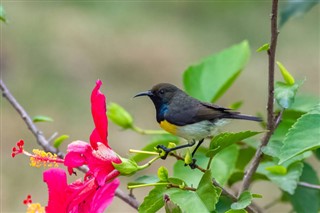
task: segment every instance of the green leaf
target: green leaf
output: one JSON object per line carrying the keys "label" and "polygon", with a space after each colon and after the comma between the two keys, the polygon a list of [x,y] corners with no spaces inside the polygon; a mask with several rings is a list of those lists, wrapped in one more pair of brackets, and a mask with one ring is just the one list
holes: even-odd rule
{"label": "green leaf", "polygon": [[294,78],[286,68],[285,68],[283,64],[278,61],[276,62],[278,66],[278,67],[280,70],[283,77],[285,81],[288,85],[293,85],[295,83],[295,79]]}
{"label": "green leaf", "polygon": [[273,173],[267,170],[266,168],[277,165],[275,162],[261,162],[257,170],[257,172],[265,175],[275,184],[280,188],[290,194],[293,194],[297,186],[297,184],[302,173],[303,165],[301,162],[296,162],[290,165],[287,169],[287,173],[285,174],[279,174]]}
{"label": "green leaf", "polygon": [[231,209],[225,212],[226,213],[247,213],[247,211],[243,209]]}
{"label": "green leaf", "polygon": [[309,112],[313,107],[319,103],[320,103],[320,98],[315,96],[309,95],[297,95],[294,102],[290,108],[292,110],[307,113],[305,112]]}
{"label": "green leaf", "polygon": [[161,179],[159,180],[164,182],[168,181],[168,172],[167,168],[166,168],[163,166],[161,166],[158,170],[157,175],[158,173],[158,178]]}
{"label": "green leaf", "polygon": [[210,169],[211,169],[212,173],[212,175],[216,180],[219,184],[224,185],[226,184],[229,178],[232,174],[235,168],[236,162],[238,158],[239,150],[238,146],[234,145],[232,145],[224,149],[215,155],[212,161]]}
{"label": "green leaf", "polygon": [[[141,149],[144,151],[155,151],[155,147],[160,144],[165,145],[163,146],[168,146],[170,142],[177,144],[179,143],[179,139],[175,136],[168,134],[164,134],[162,135],[158,135],[154,137],[153,138],[149,144],[143,148]],[[140,162],[144,160],[149,157],[150,157],[150,155],[139,153],[137,153],[131,157],[131,159],[137,162]]]}
{"label": "green leaf", "polygon": [[245,147],[247,148],[242,148],[239,150],[239,154],[238,159],[236,164],[236,168],[239,170],[244,170],[247,165],[251,160],[252,158],[255,154],[256,150],[254,148],[250,147]]}
{"label": "green leaf", "polygon": [[181,186],[187,186],[186,182],[184,180],[174,177],[169,177],[167,181],[170,183],[175,184]]}
{"label": "green leaf", "polygon": [[195,212],[208,213],[210,212],[207,208],[205,203],[204,203],[196,192],[184,190],[174,190],[170,189],[165,192],[165,194],[169,196],[170,200],[174,203],[179,206],[182,211],[187,213],[190,212]]}
{"label": "green leaf", "polygon": [[[262,132],[247,131],[243,131],[245,132],[241,132],[235,133],[227,132],[221,133],[215,136],[210,143],[210,151],[207,156],[213,156],[217,153],[221,151],[223,149],[233,144],[241,141],[247,138],[249,138]],[[213,148],[213,152],[212,150]]]}
{"label": "green leaf", "polygon": [[307,151],[316,149],[320,147],[320,139],[319,141],[320,135],[320,104],[316,105],[311,111],[301,116],[289,131],[284,140],[283,145],[281,149],[280,160],[279,165],[291,158]]}
{"label": "green leaf", "polygon": [[60,136],[54,140],[53,145],[55,148],[59,148],[63,141],[64,141],[69,138],[69,135],[65,135],[65,134]]}
{"label": "green leaf", "polygon": [[144,175],[139,177],[133,181],[128,183],[128,186],[141,184],[145,184],[156,183],[160,181],[158,177],[153,175]]}
{"label": "green leaf", "polygon": [[[183,180],[190,186],[197,187],[199,182],[201,179],[203,175],[203,173],[197,169],[190,169],[190,167],[184,166],[184,162],[182,161],[178,161],[174,164],[173,169],[173,176],[179,178]],[[201,166],[201,167],[205,168],[208,161],[208,158],[200,151],[202,150],[198,150],[195,155],[195,159],[197,159],[197,165]]]}
{"label": "green leaf", "polygon": [[280,106],[285,109],[289,108],[293,103],[295,98],[296,93],[298,89],[302,83],[298,84],[289,85],[285,83],[281,82],[276,82],[274,93],[275,93],[275,98],[277,102],[279,105]]}
{"label": "green leaf", "polygon": [[145,197],[143,202],[139,207],[139,213],[145,213],[156,212],[161,209],[164,205],[163,193],[167,190],[166,186],[157,186],[149,192],[149,194]]}
{"label": "green leaf", "polygon": [[33,121],[34,123],[39,122],[53,122],[53,119],[51,117],[39,115],[37,116],[35,116],[33,117]]}
{"label": "green leaf", "polygon": [[251,194],[253,198],[262,198],[264,197],[260,194],[256,194],[254,193],[252,194]]}
{"label": "green leaf", "polygon": [[[231,186],[237,182],[242,180],[245,174],[244,175],[244,171],[236,170],[231,176],[228,180],[228,185]],[[268,178],[264,175],[260,173],[254,173],[252,177],[252,182],[258,180],[268,180]]]}
{"label": "green leaf", "polygon": [[270,46],[270,45],[271,44],[267,43],[265,44],[264,44],[256,50],[256,52],[260,52],[269,50]]}
{"label": "green leaf", "polygon": [[243,104],[243,101],[238,101],[233,103],[227,108],[233,109],[231,110],[236,110],[240,108]]}
{"label": "green leaf", "polygon": [[297,1],[287,1],[285,6],[284,7],[280,7],[280,27],[281,27],[292,17],[302,15],[306,13],[320,1],[318,0],[313,1],[307,0],[301,0]]}
{"label": "green leaf", "polygon": [[279,165],[272,165],[274,166],[270,166],[265,168],[266,170],[272,172],[270,173],[284,175],[288,172],[287,171],[286,167]]}
{"label": "green leaf", "polygon": [[212,178],[211,173],[209,170],[205,172],[201,180],[200,181],[197,189],[196,192],[206,206],[209,211],[211,212],[215,210],[216,208],[216,204],[218,203],[220,195],[222,190],[219,188],[214,186],[212,182]]}
{"label": "green leaf", "polygon": [[[294,208],[294,210],[298,213],[318,213],[320,209],[320,191],[308,188],[302,186],[298,186],[294,194],[292,195],[287,195]],[[305,163],[304,166],[302,175],[300,179],[300,181],[307,182],[307,183],[319,185],[319,180],[317,176],[317,172],[308,164]]]}
{"label": "green leaf", "polygon": [[289,110],[285,110],[282,117],[282,120],[272,136],[267,146],[263,147],[262,150],[264,154],[269,155],[273,157],[279,158],[281,151],[280,153],[281,148],[283,145],[283,141],[288,131],[296,121],[303,113],[299,111],[295,111],[290,109]]}
{"label": "green leaf", "polygon": [[314,153],[317,159],[320,160],[320,148],[319,148],[315,150],[314,149]]}
{"label": "green leaf", "polygon": [[225,196],[220,196],[219,201],[216,206],[216,211],[213,213],[224,213],[228,211],[226,210],[229,210],[231,205],[233,202],[229,197]]}
{"label": "green leaf", "polygon": [[232,84],[239,75],[244,68],[249,59],[250,55],[250,49],[247,40],[240,43],[222,51],[203,60],[199,63],[191,66],[185,71],[183,77],[183,81],[186,92],[190,95],[203,101],[214,102],[222,96],[225,92]]}
{"label": "green leaf", "polygon": [[250,192],[248,191],[244,191],[240,196],[237,202],[233,203],[231,206],[232,209],[238,210],[243,209],[250,205],[252,201],[253,198]]}
{"label": "green leaf", "polygon": [[6,14],[4,9],[2,5],[0,5],[0,20],[4,22],[7,22],[6,18]]}
{"label": "green leaf", "polygon": [[112,103],[112,102],[108,104],[107,109],[107,115],[110,120],[114,123],[125,129],[131,128],[133,125],[133,119],[131,115],[121,106],[115,103]]}

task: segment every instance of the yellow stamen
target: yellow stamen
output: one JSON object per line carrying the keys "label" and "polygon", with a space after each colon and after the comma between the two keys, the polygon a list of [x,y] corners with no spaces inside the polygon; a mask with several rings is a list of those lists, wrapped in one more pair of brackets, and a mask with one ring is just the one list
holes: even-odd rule
{"label": "yellow stamen", "polygon": [[58,167],[58,163],[63,163],[63,160],[59,158],[58,157],[56,154],[52,154],[52,153],[37,149],[33,149],[33,155],[30,156],[30,166],[34,167],[38,167],[37,168],[42,166],[47,167]]}
{"label": "yellow stamen", "polygon": [[45,213],[45,211],[44,207],[43,207],[38,203],[31,203],[33,204],[28,204],[28,208],[26,212],[27,213]]}

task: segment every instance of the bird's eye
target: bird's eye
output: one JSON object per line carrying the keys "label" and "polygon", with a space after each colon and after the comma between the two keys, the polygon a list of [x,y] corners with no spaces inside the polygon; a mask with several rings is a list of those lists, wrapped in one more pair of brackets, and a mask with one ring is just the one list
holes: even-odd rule
{"label": "bird's eye", "polygon": [[160,91],[159,89],[159,94],[164,94],[165,93],[163,89],[161,89]]}

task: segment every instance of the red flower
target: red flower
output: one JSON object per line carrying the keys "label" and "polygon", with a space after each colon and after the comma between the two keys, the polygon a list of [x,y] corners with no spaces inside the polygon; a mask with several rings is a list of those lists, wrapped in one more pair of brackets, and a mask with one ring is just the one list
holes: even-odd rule
{"label": "red flower", "polygon": [[114,180],[101,186],[97,184],[94,178],[89,178],[83,182],[78,180],[68,186],[67,179],[65,171],[61,169],[57,168],[53,168],[44,172],[43,177],[44,181],[47,183],[49,192],[49,200],[48,205],[46,208],[47,213],[63,212],[74,213],[98,213],[103,212],[108,205],[112,202],[114,195],[115,191],[120,183],[118,179],[114,179]]}
{"label": "red flower", "polygon": [[75,141],[68,145],[67,154],[65,158],[64,164],[68,167],[69,174],[73,174],[73,168],[75,168],[84,165],[88,165],[89,169],[88,175],[92,174],[96,179],[99,185],[104,185],[108,181],[113,179],[119,175],[119,171],[116,170],[111,162],[117,163],[121,163],[120,159],[114,151],[98,141],[97,146],[97,150],[94,150],[87,142],[79,141]]}
{"label": "red flower", "polygon": [[97,142],[102,142],[105,146],[109,147],[107,138],[108,134],[108,121],[106,113],[106,99],[103,93],[100,92],[100,88],[102,84],[101,80],[97,80],[96,85],[96,86],[93,90],[91,96],[91,110],[95,127],[95,128],[90,136],[90,140],[91,146],[95,149],[97,149]]}
{"label": "red flower", "polygon": [[108,132],[108,120],[106,114],[106,99],[104,95],[99,90],[102,83],[99,79],[96,83],[96,86],[93,90],[91,96],[91,109],[95,127],[90,137],[90,144],[82,141],[77,141],[73,142],[68,146],[67,153],[64,163],[68,168],[69,173],[72,174],[73,172],[73,168],[78,167],[84,165],[88,165],[89,169],[88,175],[92,174],[96,179],[99,185],[104,185],[108,181],[112,180],[120,174],[114,167],[112,163],[121,163],[120,157],[109,147],[107,138]]}

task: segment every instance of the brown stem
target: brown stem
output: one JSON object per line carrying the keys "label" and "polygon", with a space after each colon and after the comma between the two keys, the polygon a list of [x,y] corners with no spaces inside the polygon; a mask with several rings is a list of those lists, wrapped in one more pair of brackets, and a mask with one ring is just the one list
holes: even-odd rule
{"label": "brown stem", "polygon": [[[277,125],[274,118],[274,76],[275,58],[277,42],[278,32],[277,24],[278,6],[278,0],[272,0],[271,24],[271,37],[270,48],[268,51],[268,58],[269,62],[268,73],[268,93],[267,116],[267,128],[268,130],[262,139],[259,147],[256,152],[254,157],[249,167],[245,173],[240,191],[239,190],[239,195],[244,191],[248,189],[251,183],[252,176],[256,171],[263,155],[262,151],[262,147],[266,146],[268,143],[270,138],[274,132],[276,125]],[[280,122],[282,114],[281,113],[276,122]]]}
{"label": "brown stem", "polygon": [[320,190],[320,185],[311,184],[306,182],[298,182],[298,185],[301,186],[308,188]]}
{"label": "brown stem", "polygon": [[59,150],[52,146],[50,144],[43,134],[36,126],[33,122],[29,115],[28,115],[24,109],[18,102],[11,93],[6,86],[2,80],[1,78],[0,81],[0,88],[2,92],[3,97],[6,98],[13,107],[24,121],[28,127],[28,128],[33,134],[36,138],[39,145],[43,147],[44,150],[48,152],[55,153],[60,157],[63,158],[64,156]]}
{"label": "brown stem", "polygon": [[[233,201],[236,202],[238,200],[237,197],[230,192],[226,189],[221,186],[215,179],[212,179],[212,181],[213,185],[214,185],[222,190],[222,194],[228,197]],[[254,204],[250,204],[252,205],[246,207],[247,212],[251,213],[260,212],[258,209],[255,209],[251,206]],[[184,161],[184,158],[174,153],[170,153],[170,156],[172,156],[176,158],[178,160]],[[203,168],[196,164],[195,163],[194,167],[204,173],[207,171],[207,170]]]}
{"label": "brown stem", "polygon": [[[24,109],[18,102],[14,97],[6,86],[4,82],[0,78],[0,88],[2,92],[3,97],[7,99],[12,106],[18,113],[20,116],[24,121],[28,127],[29,129],[36,138],[38,143],[45,151],[57,154],[60,158],[64,158],[65,154],[61,152],[50,144],[50,143],[45,137],[43,134],[36,126],[33,122],[31,118]],[[129,205],[136,209],[138,209],[139,205],[140,205],[138,201],[118,188],[115,193],[116,196],[125,202]],[[86,166],[82,166],[77,168],[79,169],[79,170],[85,173],[89,170]]]}
{"label": "brown stem", "polygon": [[[186,187],[183,187],[184,190],[195,191],[196,191],[196,188],[190,187],[184,186]],[[171,188],[180,188],[180,186],[176,184],[168,184],[168,187]]]}

